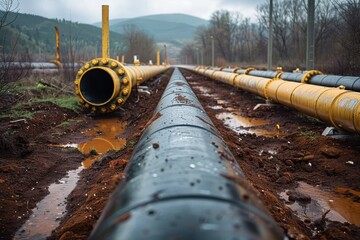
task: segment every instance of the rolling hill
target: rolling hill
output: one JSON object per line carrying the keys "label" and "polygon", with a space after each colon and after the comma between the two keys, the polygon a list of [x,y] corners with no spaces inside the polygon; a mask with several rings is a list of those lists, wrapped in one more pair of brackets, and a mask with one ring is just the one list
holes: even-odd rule
{"label": "rolling hill", "polygon": [[[21,54],[25,53],[30,55],[34,61],[46,61],[54,58],[55,54],[55,34],[54,27],[57,26],[60,30],[61,49],[63,57],[69,56],[69,50],[71,45],[77,55],[78,60],[90,59],[101,54],[101,23],[97,23],[92,25],[73,22],[63,19],[50,19],[35,15],[19,13],[15,21],[0,31],[0,49],[2,49],[7,53],[12,52],[12,46],[16,43],[17,52]],[[192,40],[196,31],[197,27],[208,24],[207,20],[184,14],[158,14],[128,19],[127,18],[110,20],[110,27],[111,31],[110,38],[111,53],[120,52],[123,47],[121,41],[121,36],[124,25],[136,25],[155,40],[161,46],[165,43],[169,48],[169,57],[175,58],[184,42]],[[10,13],[9,19],[13,19],[16,13]]]}
{"label": "rolling hill", "polygon": [[[60,29],[61,51],[65,53],[71,44],[77,53],[83,52],[83,54],[91,52],[94,58],[96,52],[101,53],[101,28],[88,24],[75,23],[64,19],[50,19],[35,15],[25,14],[19,13],[14,22],[1,30],[0,39],[0,46],[3,45],[5,52],[10,52],[15,41],[19,52],[28,52],[31,56],[38,55],[42,55],[43,58],[49,58],[55,55],[55,32],[54,28],[56,25]],[[110,39],[112,48],[120,47],[121,35],[113,31],[110,35],[111,39]],[[10,13],[8,19],[14,19],[16,13]]]}
{"label": "rolling hill", "polygon": [[[112,31],[122,34],[124,25],[135,25],[141,29],[146,33],[154,38],[158,42],[162,42],[171,43],[175,45],[180,45],[184,42],[193,39],[197,27],[208,24],[208,21],[200,18],[189,15],[183,14],[159,14],[155,15],[151,15],[127,19],[114,19],[110,20],[110,26]],[[97,22],[99,23],[95,23],[96,26],[101,26],[101,23]]]}

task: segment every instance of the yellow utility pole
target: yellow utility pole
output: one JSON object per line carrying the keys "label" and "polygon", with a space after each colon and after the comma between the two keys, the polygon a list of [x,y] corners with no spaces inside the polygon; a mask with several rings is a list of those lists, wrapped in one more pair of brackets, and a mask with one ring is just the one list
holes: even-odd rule
{"label": "yellow utility pole", "polygon": [[109,42],[109,6],[107,5],[102,5],[102,58],[109,58],[110,53]]}
{"label": "yellow utility pole", "polygon": [[157,51],[157,66],[160,66],[160,51]]}

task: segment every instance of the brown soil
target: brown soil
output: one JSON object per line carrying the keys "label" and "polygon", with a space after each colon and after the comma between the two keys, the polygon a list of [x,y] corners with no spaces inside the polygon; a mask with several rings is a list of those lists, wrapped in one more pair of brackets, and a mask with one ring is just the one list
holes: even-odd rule
{"label": "brown soil", "polygon": [[[257,103],[264,103],[261,98],[184,70],[185,75],[192,86],[202,86],[211,90],[210,95],[215,93],[227,101],[222,106],[236,108],[245,117],[265,119],[269,122],[262,129],[275,133],[269,136],[257,136],[253,134],[238,134],[226,127],[223,122],[214,116],[227,110],[222,109],[218,110],[210,108],[211,105],[218,105],[215,99],[200,92],[198,88],[193,88],[205,110],[221,133],[249,180],[259,192],[260,197],[270,213],[291,239],[360,239],[360,228],[352,224],[333,222],[320,215],[318,221],[301,221],[285,204],[285,200],[280,199],[278,194],[286,189],[295,189],[299,181],[328,190],[342,187],[360,191],[359,183],[360,177],[360,142],[358,136],[340,139],[321,136],[322,131],[326,125],[282,106],[266,107],[256,111],[252,110]],[[17,230],[31,213],[31,209],[48,193],[47,186],[65,176],[67,171],[77,168],[86,156],[78,151],[61,149],[50,145],[82,141],[85,137],[80,132],[94,125],[98,117],[91,117],[66,110],[49,103],[31,106],[37,112],[32,120],[10,123],[10,120],[0,122],[0,239],[11,239]],[[128,145],[121,151],[110,151],[88,169],[82,171],[78,185],[68,198],[67,213],[61,221],[60,225],[53,233],[50,239],[87,239],[110,194],[120,179],[126,164],[130,158],[135,144],[149,121],[153,120],[153,112],[167,83],[172,71],[168,71],[165,75],[158,79],[146,82],[152,92],[151,97],[141,95],[133,94],[119,111],[100,118],[114,117],[127,122],[127,128],[119,137],[126,138]],[[310,201],[306,196],[295,194],[290,196],[297,201]],[[270,154],[267,150],[275,150],[278,154]],[[69,125],[60,124],[65,120],[69,121]],[[319,231],[313,235],[315,226]],[[359,198],[353,197],[355,201],[360,202]],[[352,160],[353,165],[345,163]]]}

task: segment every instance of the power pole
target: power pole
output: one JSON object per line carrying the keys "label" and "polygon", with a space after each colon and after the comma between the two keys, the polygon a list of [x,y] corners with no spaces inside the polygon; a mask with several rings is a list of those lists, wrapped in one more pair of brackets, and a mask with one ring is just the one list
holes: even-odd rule
{"label": "power pole", "polygon": [[102,5],[102,58],[109,58],[110,56],[110,52],[109,29],[109,5]]}
{"label": "power pole", "polygon": [[165,44],[164,46],[164,56],[165,54],[164,59],[164,60],[166,67],[168,63],[166,62],[168,61],[167,58],[167,49]]}
{"label": "power pole", "polygon": [[314,26],[315,18],[314,20],[315,10],[315,0],[308,0],[308,4],[307,29],[307,41],[306,60],[306,70],[313,70],[315,65],[314,60],[315,51],[314,30]]}
{"label": "power pole", "polygon": [[202,46],[201,51],[201,65],[204,65],[204,49]]}
{"label": "power pole", "polygon": [[272,58],[273,40],[273,0],[270,0],[269,13],[269,21],[268,44],[267,61],[267,70],[271,71],[272,69]]}
{"label": "power pole", "polygon": [[213,36],[209,37],[211,38],[212,44],[212,67],[214,67],[214,37]]}
{"label": "power pole", "polygon": [[196,48],[196,55],[197,63],[196,61],[197,64],[195,65],[200,65],[200,59],[199,52],[199,48]]}

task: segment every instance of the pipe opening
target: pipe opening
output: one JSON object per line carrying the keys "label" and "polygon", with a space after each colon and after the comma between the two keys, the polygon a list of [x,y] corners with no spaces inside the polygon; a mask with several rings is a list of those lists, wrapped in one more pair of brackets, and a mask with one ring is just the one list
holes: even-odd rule
{"label": "pipe opening", "polygon": [[90,103],[97,104],[105,104],[110,101],[113,95],[114,91],[114,82],[111,75],[104,69],[96,68],[97,69],[92,69],[84,73],[81,79],[80,84],[80,91],[85,100]]}

